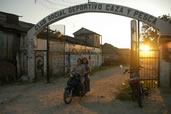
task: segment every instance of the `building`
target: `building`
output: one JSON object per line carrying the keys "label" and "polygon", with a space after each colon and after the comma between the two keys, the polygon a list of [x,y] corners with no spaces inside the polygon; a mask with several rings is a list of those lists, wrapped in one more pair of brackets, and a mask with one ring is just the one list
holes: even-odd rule
{"label": "building", "polygon": [[25,35],[26,35],[28,30],[33,26],[33,24],[27,23],[20,21],[19,20],[19,16],[17,15],[12,14],[8,13],[0,12],[0,53],[0,78],[1,78],[0,80],[2,80],[2,78],[6,80],[11,78],[16,79],[21,78],[19,77],[23,74],[27,74],[27,39],[25,39]]}
{"label": "building", "polygon": [[83,41],[85,44],[86,45],[93,47],[95,47],[100,48],[101,36],[101,35],[97,33],[92,31],[85,28],[82,28],[77,31],[73,33],[74,37],[75,38]]}
{"label": "building", "polygon": [[110,44],[106,43],[102,46],[103,63],[105,65],[115,65],[119,63],[120,63],[120,59],[121,55],[120,57],[119,49]]}
{"label": "building", "polygon": [[131,57],[130,53],[130,49],[126,48],[119,48],[118,52],[119,52],[122,60],[121,63],[124,64],[129,64],[130,62],[130,57]]}
{"label": "building", "polygon": [[[101,48],[93,47],[87,45],[87,43],[82,40],[72,37],[66,35],[62,35],[62,37],[58,38],[55,33],[51,32],[50,31],[49,38],[49,59],[50,69],[51,75],[55,76],[64,75],[64,73],[67,73],[71,71],[76,64],[77,59],[80,58],[86,57],[89,61],[92,68],[96,66],[100,66],[102,63],[102,53]],[[38,35],[34,42],[35,42],[35,46],[34,51],[35,49],[36,68],[36,72],[37,76],[40,75],[45,74],[46,72],[46,48],[47,50],[46,43],[46,38],[47,34],[42,34]],[[39,61],[41,61],[42,64],[43,62],[42,70],[38,68]],[[43,71],[44,73],[41,72]]]}

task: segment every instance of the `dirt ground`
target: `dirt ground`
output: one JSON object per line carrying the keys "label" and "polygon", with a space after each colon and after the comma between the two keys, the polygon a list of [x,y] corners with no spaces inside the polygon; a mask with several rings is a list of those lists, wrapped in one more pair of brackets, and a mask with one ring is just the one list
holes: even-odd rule
{"label": "dirt ground", "polygon": [[144,108],[138,108],[137,102],[129,101],[120,101],[115,98],[117,94],[122,87],[121,84],[124,80],[128,79],[128,75],[123,75],[119,67],[114,67],[103,71],[96,72],[91,78],[91,92],[87,93],[85,97],[79,98],[81,97],[74,97],[72,103],[68,105],[64,104],[63,97],[64,87],[66,86],[67,78],[62,78],[54,80],[49,84],[44,83],[46,82],[41,82],[29,84],[19,85],[17,84],[0,87],[0,114],[171,114],[171,89],[153,89],[148,98],[144,98],[143,102]]}

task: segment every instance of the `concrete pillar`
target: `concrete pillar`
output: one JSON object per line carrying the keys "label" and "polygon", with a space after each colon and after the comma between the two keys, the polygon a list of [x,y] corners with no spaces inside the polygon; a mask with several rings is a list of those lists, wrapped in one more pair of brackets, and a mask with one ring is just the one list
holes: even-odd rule
{"label": "concrete pillar", "polygon": [[32,82],[34,80],[35,76],[35,61],[34,48],[34,43],[33,39],[29,39],[28,42],[28,76],[30,81]]}
{"label": "concrete pillar", "polygon": [[171,42],[171,35],[167,35],[166,37],[166,35],[162,35],[161,37],[160,35],[160,87],[166,87],[166,88],[170,87],[171,83],[171,61],[169,59],[168,46],[168,42]]}

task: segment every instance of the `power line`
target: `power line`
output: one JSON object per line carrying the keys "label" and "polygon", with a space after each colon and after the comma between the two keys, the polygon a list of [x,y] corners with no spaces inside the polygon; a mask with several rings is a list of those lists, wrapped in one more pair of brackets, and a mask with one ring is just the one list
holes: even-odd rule
{"label": "power line", "polygon": [[[43,8],[46,8],[46,9],[57,10],[57,9],[60,9],[61,7],[64,7],[64,5],[61,5],[61,4],[53,4],[53,3],[49,3],[50,1],[48,2],[47,0],[40,0],[39,2],[38,0],[35,0],[37,4],[41,5]],[[59,7],[51,7],[49,6],[51,4],[51,5],[58,5],[58,6],[61,6],[60,8]],[[65,6],[69,6],[69,5],[65,5]],[[48,4],[50,4],[48,5]]]}
{"label": "power line", "polygon": [[70,4],[77,4],[78,2],[77,3],[73,2],[69,2],[65,0],[61,0],[64,2]]}
{"label": "power line", "polygon": [[[49,3],[55,5],[68,6],[71,5],[81,3],[79,2],[69,2],[65,0],[61,0],[61,2],[66,3],[65,5],[64,4],[60,4],[55,2],[52,2],[52,0],[45,0]],[[67,3],[69,5],[66,5]],[[86,0],[86,1],[87,1],[88,0]]]}
{"label": "power line", "polygon": [[[53,10],[60,9],[58,8],[53,8],[46,5],[42,2],[36,2],[39,3],[42,7]],[[44,1],[45,1],[46,0],[44,0]]]}
{"label": "power line", "polygon": [[46,0],[47,2],[54,5],[63,6],[68,6],[70,5],[58,4],[60,3],[51,2],[50,0]]}
{"label": "power line", "polygon": [[[49,5],[47,4],[56,5],[56,6],[66,7],[67,6],[67,7],[70,6],[71,4],[76,4],[76,3],[67,2],[66,0],[61,0],[62,2],[70,4],[70,5],[67,5],[68,4],[56,3],[56,2],[53,2],[51,0],[41,0],[41,1],[38,1],[38,0],[34,0],[35,4],[39,3],[43,7],[48,9],[51,9],[54,10],[54,9],[60,9],[60,8],[52,8],[52,7],[49,7]],[[91,2],[88,0],[88,2]],[[43,3],[42,1],[44,1]],[[45,4],[44,2],[46,2]],[[86,0],[87,1],[87,0]],[[48,4],[47,3],[48,3]]]}
{"label": "power line", "polygon": [[76,3],[65,1],[67,0],[62,0],[62,2],[72,5]]}

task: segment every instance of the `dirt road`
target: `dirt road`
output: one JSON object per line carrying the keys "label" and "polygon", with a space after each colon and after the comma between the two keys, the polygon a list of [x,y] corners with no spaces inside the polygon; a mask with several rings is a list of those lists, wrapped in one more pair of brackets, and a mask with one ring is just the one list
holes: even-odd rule
{"label": "dirt road", "polygon": [[123,75],[118,67],[114,67],[109,69],[95,73],[91,78],[91,92],[82,98],[78,97],[73,98],[72,104],[66,105],[63,100],[63,94],[64,88],[66,85],[67,78],[63,78],[56,80],[49,84],[45,84],[44,82],[40,82],[31,84],[19,85],[11,85],[3,87],[0,87],[0,114],[171,114],[171,109],[168,108],[171,106],[171,91],[167,89],[154,89],[148,98],[145,98],[143,102],[145,108],[139,108],[136,102],[128,101],[122,101],[115,99],[116,95],[121,88],[121,84],[124,80],[128,79],[128,75]]}

